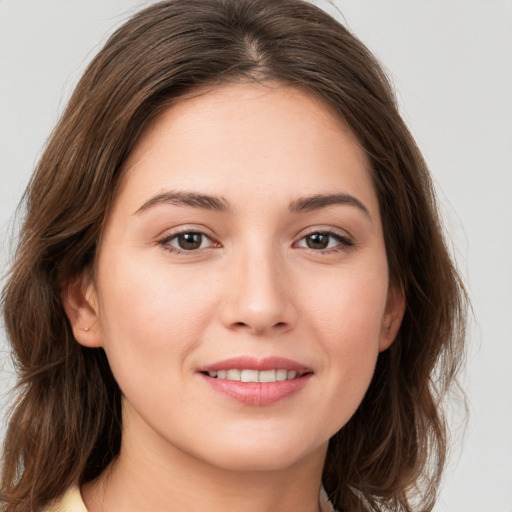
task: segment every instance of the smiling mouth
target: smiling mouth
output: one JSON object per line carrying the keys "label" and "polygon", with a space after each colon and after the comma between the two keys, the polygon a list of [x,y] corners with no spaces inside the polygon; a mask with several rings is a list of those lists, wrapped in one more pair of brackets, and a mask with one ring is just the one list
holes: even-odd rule
{"label": "smiling mouth", "polygon": [[235,400],[240,403],[251,406],[263,406],[272,405],[296,394],[306,387],[314,373],[311,368],[291,359],[279,357],[271,357],[259,358],[247,356],[241,356],[218,361],[200,369],[199,372],[210,387],[221,394]]}
{"label": "smiling mouth", "polygon": [[297,379],[312,373],[311,371],[300,371],[281,369],[262,370],[260,371],[252,369],[230,369],[226,370],[220,370],[206,371],[202,373],[212,378],[222,380],[237,381],[249,383],[269,383],[287,381]]}

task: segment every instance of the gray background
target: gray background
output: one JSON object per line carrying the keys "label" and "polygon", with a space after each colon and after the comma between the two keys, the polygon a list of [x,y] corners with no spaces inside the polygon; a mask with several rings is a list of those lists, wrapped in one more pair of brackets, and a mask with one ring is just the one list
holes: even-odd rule
{"label": "gray background", "polygon": [[[454,252],[472,298],[475,316],[471,326],[471,342],[464,382],[470,401],[471,416],[462,441],[462,427],[454,428],[456,443],[436,512],[512,512],[512,116],[512,1],[506,0],[341,0],[334,2],[343,15],[325,2],[316,2],[343,20],[382,61],[395,83],[402,112],[427,159],[438,187],[441,207]],[[140,6],[153,2],[129,0],[0,0],[0,241],[0,268],[5,271],[13,247],[11,235],[16,206],[47,138],[85,65],[100,47],[106,36]],[[3,418],[6,411],[6,393],[14,381],[4,333],[0,332],[0,388]],[[451,415],[456,426],[459,408],[454,402]]]}

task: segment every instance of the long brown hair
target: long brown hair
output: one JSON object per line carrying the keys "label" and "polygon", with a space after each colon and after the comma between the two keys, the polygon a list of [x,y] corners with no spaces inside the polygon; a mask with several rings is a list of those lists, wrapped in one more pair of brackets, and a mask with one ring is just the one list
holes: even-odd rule
{"label": "long brown hair", "polygon": [[373,381],[355,415],[330,441],[322,482],[338,510],[431,510],[446,456],[446,430],[440,402],[455,376],[463,354],[466,298],[443,238],[428,170],[396,107],[392,90],[376,59],[351,33],[321,10],[301,0],[169,0],[143,10],[115,32],[88,67],[50,139],[25,194],[26,214],[14,263],[3,292],[4,319],[19,373],[18,391],[5,442],[0,501],[8,512],[37,510],[71,486],[97,477],[118,454],[121,441],[121,395],[102,349],[88,349],[76,343],[61,303],[61,284],[91,268],[105,218],[122,175],[122,165],[141,132],[158,113],[185,94],[199,88],[239,80],[278,81],[310,92],[325,99],[350,127],[371,160],[374,185],[378,193],[391,278],[404,287],[407,309],[395,343],[379,356]]}

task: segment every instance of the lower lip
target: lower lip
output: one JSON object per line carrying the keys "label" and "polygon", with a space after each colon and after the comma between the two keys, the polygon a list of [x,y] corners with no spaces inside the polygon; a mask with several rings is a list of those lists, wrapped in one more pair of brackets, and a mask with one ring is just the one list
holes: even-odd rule
{"label": "lower lip", "polygon": [[201,374],[206,381],[214,390],[230,397],[241,403],[254,406],[263,406],[276,403],[303,389],[309,381],[312,374],[307,374],[301,377],[290,380],[280,381],[265,383],[251,382],[247,383],[233,380],[212,378],[207,375]]}

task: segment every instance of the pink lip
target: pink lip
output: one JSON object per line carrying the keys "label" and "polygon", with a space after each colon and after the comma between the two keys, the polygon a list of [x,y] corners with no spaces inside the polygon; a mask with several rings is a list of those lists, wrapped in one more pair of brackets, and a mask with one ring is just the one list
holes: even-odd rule
{"label": "pink lip", "polygon": [[[271,357],[260,359],[252,357],[243,356],[228,359],[200,368],[201,376],[212,389],[237,401],[246,405],[259,406],[271,405],[299,391],[305,387],[313,374],[311,369],[302,364],[288,359],[277,357]],[[265,383],[243,382],[209,377],[206,372],[218,370],[228,370],[231,369],[251,369],[260,371],[274,369],[284,369],[305,374],[295,379]]]}
{"label": "pink lip", "polygon": [[268,357],[261,359],[249,356],[240,356],[216,362],[208,365],[199,369],[199,371],[204,372],[219,370],[240,369],[251,369],[261,371],[275,369],[286,369],[287,371],[306,372],[311,372],[311,369],[304,365],[289,359],[278,357]]}

